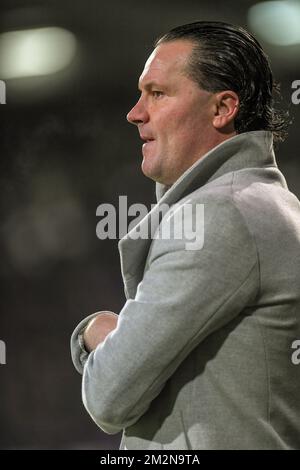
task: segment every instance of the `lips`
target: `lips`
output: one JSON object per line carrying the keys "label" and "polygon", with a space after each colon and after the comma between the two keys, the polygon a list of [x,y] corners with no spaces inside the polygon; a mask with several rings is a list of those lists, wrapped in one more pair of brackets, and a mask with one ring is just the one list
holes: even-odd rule
{"label": "lips", "polygon": [[148,140],[144,142],[142,146],[144,148],[151,146],[152,143],[154,143],[154,140]]}
{"label": "lips", "polygon": [[146,154],[144,152],[147,152],[151,150],[154,144],[155,141],[156,140],[151,137],[145,136],[141,136],[141,137],[144,141],[142,148],[143,150],[143,155],[145,156]]}
{"label": "lips", "polygon": [[155,140],[152,136],[143,134],[140,135],[141,139],[145,141],[145,143],[148,143],[154,140]]}

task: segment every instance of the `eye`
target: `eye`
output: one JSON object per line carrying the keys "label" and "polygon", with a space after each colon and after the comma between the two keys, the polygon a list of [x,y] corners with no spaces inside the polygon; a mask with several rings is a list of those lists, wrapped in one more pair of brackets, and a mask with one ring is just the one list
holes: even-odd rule
{"label": "eye", "polygon": [[159,98],[159,97],[163,96],[163,92],[161,91],[156,90],[152,90],[152,94],[155,98]]}

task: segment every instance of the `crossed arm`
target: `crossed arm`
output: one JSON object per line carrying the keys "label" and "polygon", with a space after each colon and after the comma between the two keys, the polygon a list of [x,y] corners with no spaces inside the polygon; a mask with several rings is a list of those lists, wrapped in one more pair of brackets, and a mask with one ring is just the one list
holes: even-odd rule
{"label": "crossed arm", "polygon": [[[149,257],[149,264],[133,298],[128,298],[118,316],[111,312],[98,312],[81,321],[72,334],[71,343],[72,360],[76,368],[82,375],[82,397],[84,405],[92,418],[105,433],[114,434],[138,421],[161,391],[166,382],[195,347],[209,335],[229,322],[256,299],[259,286],[259,275],[256,246],[243,218],[235,207],[222,199],[221,203],[211,205],[206,221],[207,236],[203,249],[194,251],[186,250],[182,240],[158,240],[154,242]],[[79,338],[82,333],[86,348],[83,352]]]}

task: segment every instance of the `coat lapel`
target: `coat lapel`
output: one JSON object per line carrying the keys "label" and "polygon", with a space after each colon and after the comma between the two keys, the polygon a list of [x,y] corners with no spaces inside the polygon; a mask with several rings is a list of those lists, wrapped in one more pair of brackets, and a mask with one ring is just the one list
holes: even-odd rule
{"label": "coat lapel", "polygon": [[156,182],[156,193],[158,202],[154,208],[129,232],[120,240],[118,245],[120,254],[121,268],[126,297],[131,298],[135,297],[138,284],[142,280],[146,261],[153,235],[161,220],[158,215],[162,210],[162,203],[170,207],[184,197],[210,181],[228,172],[250,167],[276,166],[275,156],[273,152],[272,133],[265,131],[255,131],[238,135],[217,146],[196,162],[169,188]]}

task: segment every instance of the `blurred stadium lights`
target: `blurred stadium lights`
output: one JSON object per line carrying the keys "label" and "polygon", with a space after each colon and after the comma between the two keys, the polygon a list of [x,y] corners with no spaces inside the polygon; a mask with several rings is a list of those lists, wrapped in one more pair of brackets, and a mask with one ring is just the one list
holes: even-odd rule
{"label": "blurred stadium lights", "polygon": [[269,43],[278,46],[290,46],[300,44],[300,0],[287,0],[285,1],[267,1],[258,3],[249,8],[248,15],[248,24],[253,32]]}
{"label": "blurred stadium lights", "polygon": [[43,76],[53,74],[66,68],[70,65],[76,54],[77,46],[77,42],[75,37],[70,31],[57,27],[45,27],[16,31],[6,32],[0,35],[0,78],[5,80],[19,78]]}

